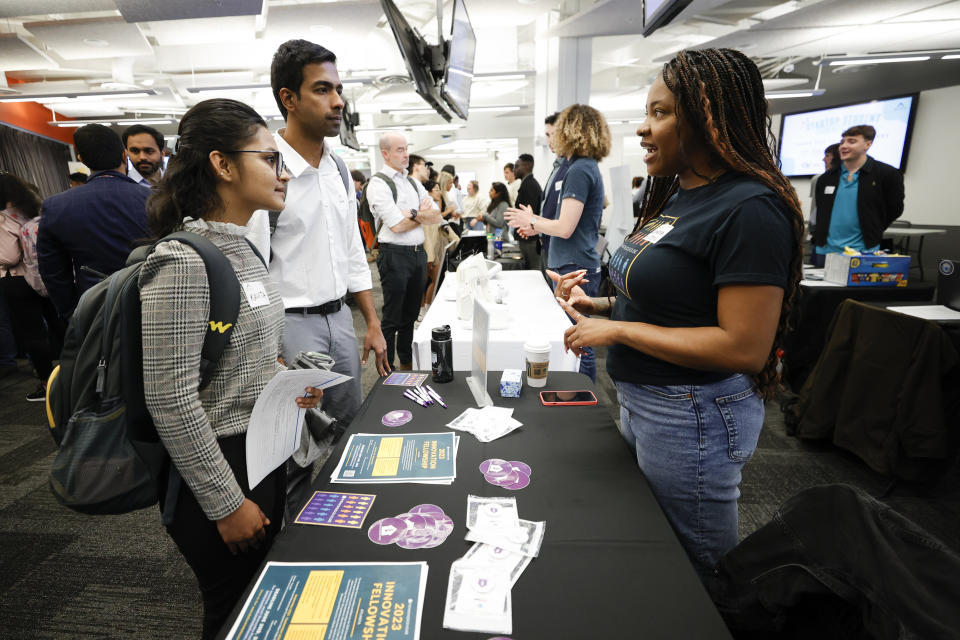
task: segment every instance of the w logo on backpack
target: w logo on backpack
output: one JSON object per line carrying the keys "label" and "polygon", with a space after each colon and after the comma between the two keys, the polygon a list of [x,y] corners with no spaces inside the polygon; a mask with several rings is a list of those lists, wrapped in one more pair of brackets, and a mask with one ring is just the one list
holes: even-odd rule
{"label": "w logo on backpack", "polygon": [[233,327],[233,323],[223,323],[218,321],[214,321],[210,320],[209,323],[210,331],[215,331],[222,334]]}

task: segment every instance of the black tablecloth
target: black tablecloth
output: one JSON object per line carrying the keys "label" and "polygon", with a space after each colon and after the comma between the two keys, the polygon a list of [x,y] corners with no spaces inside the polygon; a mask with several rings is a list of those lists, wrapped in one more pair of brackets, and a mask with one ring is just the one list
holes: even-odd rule
{"label": "black tablecloth", "polygon": [[933,298],[934,288],[932,284],[920,282],[904,288],[894,287],[809,287],[801,285],[801,294],[791,313],[790,325],[792,329],[785,337],[783,342],[785,370],[784,379],[794,392],[798,392],[816,363],[826,342],[829,325],[839,305],[847,298],[865,302],[882,302],[888,304],[903,302],[930,302]]}
{"label": "black tablecloth", "polygon": [[[420,407],[402,397],[402,387],[375,385],[350,429],[319,474],[315,489],[376,494],[376,501],[361,530],[289,524],[277,538],[267,560],[308,562],[427,561],[429,570],[420,638],[488,638],[499,634],[458,632],[442,628],[449,566],[472,546],[464,540],[467,496],[516,496],[520,518],[547,522],[540,556],[531,562],[512,590],[514,639],[661,638],[730,638],[728,631],[695,574],[607,410],[603,406],[543,407],[535,390],[525,386],[520,399],[499,398],[499,372],[491,372],[487,384],[497,406],[514,407],[513,416],[524,424],[520,429],[492,443],[482,443],[462,432],[457,457],[457,478],[452,485],[385,484],[381,485],[328,484],[330,475],[338,462],[350,433],[438,432],[451,430],[444,425],[468,407],[475,406],[461,371],[452,383],[434,386],[450,407]],[[455,530],[439,548],[407,551],[395,546],[379,546],[367,540],[366,529],[378,519],[399,514],[420,503],[438,504],[455,522]],[[488,484],[477,467],[483,460],[495,457],[526,462],[533,468],[529,487],[515,492]],[[573,372],[550,372],[547,389],[594,389],[587,377]],[[414,419],[398,430],[383,427],[380,417],[394,409],[411,409]],[[240,610],[239,604],[225,630]]]}

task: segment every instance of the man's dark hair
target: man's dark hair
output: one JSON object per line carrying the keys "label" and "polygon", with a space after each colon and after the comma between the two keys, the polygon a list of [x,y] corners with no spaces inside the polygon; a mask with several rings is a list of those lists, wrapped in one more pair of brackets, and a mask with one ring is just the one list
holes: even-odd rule
{"label": "man's dark hair", "polygon": [[835,143],[830,145],[824,149],[824,155],[831,155],[831,168],[836,168],[839,164],[839,158],[840,160],[839,151],[839,143]]}
{"label": "man's dark hair", "polygon": [[870,125],[863,124],[861,125],[856,125],[849,128],[842,133],[842,137],[853,136],[862,136],[866,140],[871,142],[875,139],[876,133],[876,129]]}
{"label": "man's dark hair", "polygon": [[69,181],[76,182],[84,185],[87,181],[87,174],[80,172],[74,172],[69,175]]}
{"label": "man's dark hair", "polygon": [[301,39],[294,39],[281,44],[274,55],[271,66],[271,85],[274,97],[282,116],[286,121],[287,111],[283,105],[280,96],[281,89],[287,88],[300,98],[300,89],[303,82],[303,69],[306,65],[316,63],[336,63],[336,57],[334,53],[320,45]]}
{"label": "man's dark hair", "polygon": [[361,171],[355,169],[350,172],[351,174],[351,178],[355,181],[362,183],[366,182],[367,178]]}
{"label": "man's dark hair", "polygon": [[513,172],[515,168],[515,167],[514,163],[506,163],[503,168],[506,169],[510,169],[511,172]]}
{"label": "man's dark hair", "polygon": [[122,139],[125,149],[127,146],[127,141],[130,136],[147,133],[152,136],[157,144],[157,149],[162,152],[165,146],[165,138],[159,131],[151,127],[144,125],[136,124],[125,129],[122,135]]}
{"label": "man's dark hair", "polygon": [[415,165],[426,162],[422,156],[415,154],[410,154],[408,157],[408,165],[407,169],[411,173]]}
{"label": "man's dark hair", "polygon": [[534,157],[530,154],[525,153],[518,156],[518,162],[528,164],[531,170],[534,166]]}
{"label": "man's dark hair", "polygon": [[555,112],[545,118],[544,123],[546,125],[554,125],[560,114],[560,112]]}
{"label": "man's dark hair", "polygon": [[99,171],[117,169],[123,162],[124,145],[119,136],[109,127],[98,124],[88,124],[76,130],[74,134],[74,144],[82,162],[93,171]]}

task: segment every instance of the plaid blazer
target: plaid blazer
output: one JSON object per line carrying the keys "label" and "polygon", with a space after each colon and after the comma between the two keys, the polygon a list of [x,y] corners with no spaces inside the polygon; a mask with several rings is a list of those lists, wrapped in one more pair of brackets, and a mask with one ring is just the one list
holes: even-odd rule
{"label": "plaid blazer", "polygon": [[209,288],[203,261],[190,247],[174,241],[160,244],[143,265],[139,278],[142,306],[143,367],[146,404],[174,464],[209,519],[217,520],[235,511],[245,496],[217,443],[217,438],[245,433],[255,403],[261,391],[282,366],[278,363],[284,320],[283,303],[264,266],[243,237],[244,229],[233,224],[189,220],[183,227],[210,239],[231,262],[241,283],[262,283],[270,302],[252,308],[246,296],[242,296],[238,319],[209,386],[198,392],[201,345],[209,318]]}

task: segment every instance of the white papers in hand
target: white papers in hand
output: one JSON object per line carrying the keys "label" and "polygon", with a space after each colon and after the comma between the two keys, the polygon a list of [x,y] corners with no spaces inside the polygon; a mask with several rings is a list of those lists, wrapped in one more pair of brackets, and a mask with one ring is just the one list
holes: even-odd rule
{"label": "white papers in hand", "polygon": [[258,397],[251,415],[246,436],[246,454],[249,484],[251,490],[270,473],[289,458],[299,446],[306,411],[297,406],[295,399],[304,395],[304,389],[309,386],[324,390],[351,379],[351,377],[330,371],[318,369],[281,371],[273,377]]}

